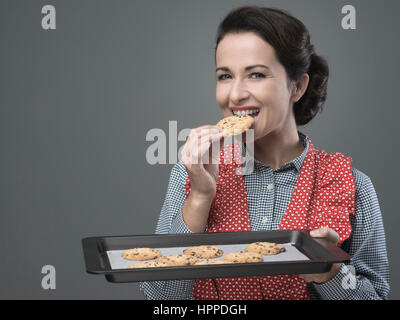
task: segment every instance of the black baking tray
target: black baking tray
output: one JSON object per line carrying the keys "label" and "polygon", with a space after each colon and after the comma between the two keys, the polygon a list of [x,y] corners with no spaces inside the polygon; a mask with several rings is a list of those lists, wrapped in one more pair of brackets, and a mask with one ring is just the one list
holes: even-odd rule
{"label": "black baking tray", "polygon": [[[333,263],[346,262],[350,261],[350,256],[340,248],[334,245],[327,247],[323,246],[310,236],[308,230],[276,230],[272,231],[225,232],[181,234],[120,236],[92,237],[82,239],[84,258],[87,272],[91,274],[104,275],[108,282],[119,283],[145,281],[212,278],[266,275],[305,274],[328,272]],[[147,247],[160,248],[204,245],[245,244],[257,241],[265,241],[279,243],[290,243],[311,260],[301,261],[283,261],[235,264],[168,267],[137,269],[112,269],[106,251],[128,249],[136,247]]]}

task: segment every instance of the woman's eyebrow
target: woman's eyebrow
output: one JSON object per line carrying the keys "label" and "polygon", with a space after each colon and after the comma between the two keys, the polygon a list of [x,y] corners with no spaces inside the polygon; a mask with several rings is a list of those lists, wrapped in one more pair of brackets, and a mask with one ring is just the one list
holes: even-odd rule
{"label": "woman's eyebrow", "polygon": [[[258,67],[262,67],[268,69],[269,71],[269,67],[261,64],[255,64],[257,65],[253,65],[245,67],[245,71],[247,71],[254,68]],[[220,70],[228,72],[230,71],[228,67],[220,67],[216,68],[216,73],[219,69]]]}

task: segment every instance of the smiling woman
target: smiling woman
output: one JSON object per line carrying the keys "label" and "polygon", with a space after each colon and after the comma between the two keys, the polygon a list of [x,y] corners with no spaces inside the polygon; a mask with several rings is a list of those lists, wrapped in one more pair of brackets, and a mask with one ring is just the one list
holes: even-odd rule
{"label": "smiling woman", "polygon": [[[236,165],[223,162],[225,152],[241,150],[232,144],[222,149],[218,163],[191,162],[190,158],[201,159],[214,143],[222,139],[221,129],[214,125],[205,125],[192,130],[183,148],[182,160],[173,167],[167,193],[157,226],[156,233],[175,233],[274,230],[314,230],[309,234],[324,245],[338,245],[352,256],[351,268],[344,264],[334,264],[329,273],[311,274],[205,279],[143,283],[140,288],[147,298],[156,299],[348,299],[386,299],[389,291],[389,271],[382,217],[375,190],[369,177],[351,166],[352,159],[337,152],[329,154],[314,147],[310,138],[298,131],[297,126],[308,124],[322,108],[326,99],[329,70],[326,60],[315,53],[308,31],[302,22],[283,10],[255,7],[242,7],[229,12],[218,28],[215,51],[216,77],[216,100],[224,117],[253,115],[255,169],[248,174],[237,174]],[[355,271],[354,287],[343,285],[350,269]]]}
{"label": "smiling woman", "polygon": [[[321,110],[327,96],[327,88],[329,72],[329,68],[325,59],[315,53],[314,47],[310,42],[310,34],[302,22],[291,15],[284,14],[282,10],[248,7],[233,12],[225,18],[219,27],[217,35],[215,54],[216,71],[220,70],[230,72],[228,67],[217,67],[224,62],[218,60],[218,56],[242,60],[246,58],[250,60],[259,61],[270,60],[274,66],[259,64],[243,67],[249,76],[257,75],[261,79],[275,76],[271,68],[276,69],[280,65],[284,68],[285,78],[288,88],[296,83],[306,73],[309,77],[309,83],[304,94],[294,105],[294,112],[297,125],[305,125]],[[228,48],[222,47],[219,43],[223,40],[231,42]],[[242,36],[236,41],[231,41],[226,36]],[[253,33],[254,39],[248,38],[248,33]],[[232,50],[228,56],[222,50]],[[223,80],[224,76],[220,74],[217,80]],[[263,15],[268,16],[268,19],[259,19]],[[238,66],[237,61],[232,61],[233,65]],[[255,37],[259,38],[259,44]],[[268,51],[266,56],[264,50]],[[283,70],[275,70],[278,72]]]}

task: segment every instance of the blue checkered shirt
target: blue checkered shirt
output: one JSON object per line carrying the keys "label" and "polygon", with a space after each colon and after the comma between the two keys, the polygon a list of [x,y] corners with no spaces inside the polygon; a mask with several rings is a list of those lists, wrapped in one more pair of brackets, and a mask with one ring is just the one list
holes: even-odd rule
{"label": "blue checkered shirt", "polygon": [[[363,299],[387,299],[389,291],[389,266],[387,257],[385,235],[381,212],[377,196],[373,185],[369,177],[357,169],[352,168],[356,189],[356,209],[355,214],[350,216],[352,231],[351,236],[341,244],[341,248],[347,252],[352,258],[348,265],[342,264],[338,274],[328,281],[320,284],[314,283],[307,283],[307,289],[311,299]],[[298,157],[275,170],[254,159],[254,169],[250,174],[244,175],[250,221],[252,230],[277,230],[288,205],[309,147],[308,139],[303,133],[298,132],[305,149]],[[187,174],[184,164],[180,161],[172,168],[167,192],[156,229],[156,234],[191,233],[183,221],[181,209],[185,201],[185,185]],[[147,299],[193,299],[192,292],[194,280],[171,280],[163,281],[141,282],[139,288]]]}

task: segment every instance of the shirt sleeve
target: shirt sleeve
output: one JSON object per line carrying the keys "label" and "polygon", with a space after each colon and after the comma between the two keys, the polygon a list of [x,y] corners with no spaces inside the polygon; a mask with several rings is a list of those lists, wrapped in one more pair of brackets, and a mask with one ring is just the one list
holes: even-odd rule
{"label": "shirt sleeve", "polygon": [[[191,233],[190,229],[184,223],[181,210],[185,202],[185,184],[187,175],[185,165],[180,161],[172,167],[167,190],[165,198],[158,221],[155,234],[157,234]],[[175,300],[180,299],[185,300],[192,299],[192,291],[194,280],[173,280],[169,281],[161,281],[141,282],[138,287],[146,299],[167,300]]]}
{"label": "shirt sleeve", "polygon": [[353,300],[383,300],[387,298],[390,289],[389,280],[389,265],[387,255],[385,235],[382,216],[376,192],[370,178],[357,169],[352,169],[356,187],[356,207],[355,214],[350,216],[352,231],[351,235],[347,240],[343,242],[341,248],[347,252],[352,257],[348,265],[343,264],[335,277],[326,282],[321,284],[313,283],[307,286],[311,297],[317,299],[325,299],[336,300],[340,299]]}

